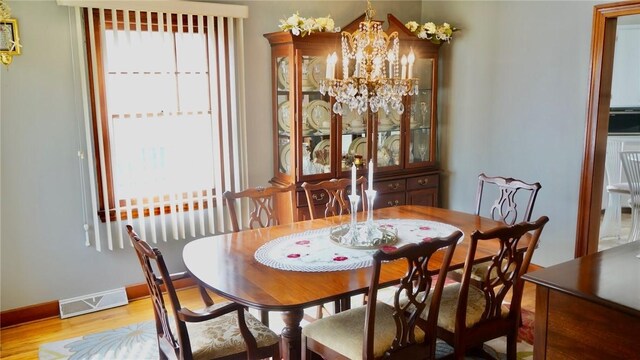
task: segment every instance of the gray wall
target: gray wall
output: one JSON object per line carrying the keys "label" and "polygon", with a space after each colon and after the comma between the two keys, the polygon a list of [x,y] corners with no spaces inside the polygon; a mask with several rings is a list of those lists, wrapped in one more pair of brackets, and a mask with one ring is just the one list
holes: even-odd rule
{"label": "gray wall", "polygon": [[[375,1],[374,5],[380,19],[390,12],[402,20],[423,20],[448,21],[463,29],[450,45],[443,46],[441,69],[440,110],[441,127],[440,156],[444,170],[443,205],[458,210],[472,211],[476,175],[480,172],[514,176],[544,184],[534,216],[545,214],[551,218],[534,262],[547,265],[572,258],[586,106],[592,7],[591,2],[463,2]],[[84,130],[74,62],[68,9],[49,1],[11,1],[13,16],[19,19],[23,50],[10,67],[0,67],[1,205],[1,309],[5,310],[125,286],[143,281],[131,249],[99,252],[84,246],[80,166],[76,154],[84,143]],[[251,185],[265,184],[272,175],[270,101],[269,46],[261,34],[277,30],[277,20],[299,10],[302,16],[324,16],[330,13],[338,25],[345,25],[365,11],[363,1],[315,1],[277,2],[241,2],[249,5],[250,17],[245,23],[248,137]],[[180,250],[184,242],[173,242],[158,245],[171,261],[169,265],[174,272],[182,269]]]}
{"label": "gray wall", "polygon": [[480,2],[474,1],[423,2],[422,18],[450,22],[463,30],[456,34],[455,41],[444,47],[441,79],[443,86],[439,95],[442,138],[440,149],[444,170],[444,206],[461,211],[473,211],[477,174],[512,176],[527,181],[539,181],[542,185],[532,218],[546,215],[550,217],[533,260],[537,264],[547,266],[573,257],[587,103],[592,15],[594,2],[580,1],[561,1],[553,2],[531,1]]}

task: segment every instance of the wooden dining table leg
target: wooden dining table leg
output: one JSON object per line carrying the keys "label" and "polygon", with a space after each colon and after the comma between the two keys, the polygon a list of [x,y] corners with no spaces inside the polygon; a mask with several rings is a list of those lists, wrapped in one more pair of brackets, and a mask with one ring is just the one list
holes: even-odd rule
{"label": "wooden dining table leg", "polygon": [[282,318],[285,324],[281,334],[281,354],[284,359],[289,359],[296,360],[301,359],[302,350],[301,347],[301,329],[300,324],[304,314],[303,309],[296,309],[294,310],[286,311],[282,312]]}

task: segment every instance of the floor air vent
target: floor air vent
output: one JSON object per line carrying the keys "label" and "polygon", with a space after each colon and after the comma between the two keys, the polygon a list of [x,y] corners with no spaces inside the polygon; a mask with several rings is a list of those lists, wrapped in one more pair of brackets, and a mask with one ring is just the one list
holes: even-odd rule
{"label": "floor air vent", "polygon": [[97,293],[85,295],[73,298],[59,300],[60,317],[64,319],[70,317],[98,311],[115,307],[128,304],[128,300],[125,288],[118,288]]}

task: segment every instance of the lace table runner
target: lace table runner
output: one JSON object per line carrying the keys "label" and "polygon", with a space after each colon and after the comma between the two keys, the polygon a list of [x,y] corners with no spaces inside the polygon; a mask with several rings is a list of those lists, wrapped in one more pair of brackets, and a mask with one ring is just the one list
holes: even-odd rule
{"label": "lace table runner", "polygon": [[[376,250],[351,249],[334,244],[329,238],[330,228],[312,230],[277,238],[261,246],[255,253],[255,257],[258,262],[270,267],[283,270],[309,272],[321,272],[349,270],[371,266],[372,262],[372,255]],[[386,219],[374,221],[379,226],[397,229],[398,242],[390,248],[397,248],[409,243],[418,243],[422,241],[427,241],[434,237],[442,237],[447,236],[459,229],[448,224],[428,220],[408,219]]]}

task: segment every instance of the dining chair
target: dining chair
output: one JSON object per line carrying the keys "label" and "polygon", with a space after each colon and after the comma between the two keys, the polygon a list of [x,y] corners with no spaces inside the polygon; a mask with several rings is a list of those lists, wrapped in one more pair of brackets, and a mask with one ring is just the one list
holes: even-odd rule
{"label": "dining chair", "polygon": [[[324,207],[324,217],[340,215],[350,213],[351,207],[348,196],[353,189],[346,190],[351,184],[351,179],[347,178],[334,179],[322,181],[314,184],[305,182],[300,186],[304,189],[309,209],[310,218],[314,219],[322,217],[315,205],[318,204],[326,204]],[[360,209],[367,209],[365,190],[365,185],[367,181],[366,177],[361,176],[356,180],[356,184],[359,188],[358,196],[359,194],[362,206]]]}
{"label": "dining chair", "polygon": [[640,151],[623,151],[619,153],[622,165],[628,184],[630,198],[629,199],[629,205],[631,206],[632,216],[631,228],[629,233],[628,240],[629,242],[637,240],[640,236]]}
{"label": "dining chair", "polygon": [[629,184],[622,182],[622,164],[620,154],[624,149],[624,141],[609,137],[607,140],[605,170],[606,198],[603,197],[603,204],[606,203],[604,214],[600,227],[599,234],[599,238],[610,237],[620,238],[621,232],[621,196],[630,194]]}
{"label": "dining chair", "polygon": [[[305,182],[300,186],[304,189],[309,211],[309,215],[311,220],[324,216],[325,217],[347,214],[351,212],[351,207],[348,195],[351,194],[352,189],[346,190],[351,184],[351,178],[346,178],[334,179],[336,178],[315,183],[311,183]],[[355,180],[358,188],[362,206],[360,209],[366,209],[366,204],[365,185],[368,180],[362,176]],[[334,301],[334,312],[336,313],[350,308],[350,298],[342,298]],[[323,317],[323,310],[324,306],[319,306],[317,311],[316,318],[319,319]],[[320,214],[315,204],[325,204],[324,209],[324,214]]]}
{"label": "dining chair", "polygon": [[284,221],[278,215],[284,213],[277,211],[276,204],[278,195],[289,193],[289,204],[285,204],[293,210],[295,202],[294,196],[295,194],[295,184],[291,184],[283,187],[277,186],[261,187],[249,188],[238,192],[226,191],[223,194],[229,213],[233,232],[240,232],[240,218],[236,206],[236,200],[241,199],[248,199],[250,204],[249,207],[249,228],[253,229],[267,227],[281,224]]}
{"label": "dining chair", "polygon": [[[539,182],[531,183],[527,183],[517,179],[497,176],[492,178],[482,173],[478,176],[478,185],[476,195],[476,204],[475,215],[487,215],[494,220],[499,221],[507,225],[512,225],[517,222],[530,221],[534,205],[541,186]],[[482,263],[473,266],[473,269],[471,277],[472,281],[476,282],[476,286],[481,287],[480,283],[485,276],[490,265],[489,263]],[[493,193],[497,196],[493,202],[489,206],[484,202],[487,191],[484,186],[488,184],[493,187]],[[449,277],[457,281],[461,281],[462,277],[462,270],[458,269],[449,273]],[[522,208],[518,206],[518,200],[520,200],[522,206],[526,200],[526,206]],[[524,194],[524,196],[518,196],[518,193]]]}
{"label": "dining chair", "polygon": [[[154,311],[160,359],[247,359],[268,358],[279,359],[279,337],[267,327],[247,312],[241,305],[231,302],[215,304],[203,287],[198,287],[206,307],[198,312],[181,306],[173,281],[190,276],[186,272],[175,274],[169,274],[162,254],[157,248],[153,248],[138,236],[129,224],[126,228],[142,268],[151,297]],[[163,286],[166,290],[170,312],[166,306],[162,291]],[[171,312],[172,321],[168,320]]]}
{"label": "dining chair", "polygon": [[[437,324],[437,336],[454,348],[453,359],[464,359],[465,353],[470,349],[481,349],[483,342],[506,335],[507,339],[507,359],[515,360],[518,329],[520,325],[520,313],[524,282],[521,277],[526,273],[543,229],[549,217],[543,216],[534,222],[523,222],[512,225],[503,225],[484,232],[477,230],[472,233],[466,260],[464,265],[462,282],[448,285],[443,289]],[[476,287],[471,281],[477,246],[480,241],[498,241],[497,252],[491,257],[488,271],[482,281],[482,287]],[[517,250],[519,244],[529,232],[530,234],[526,250]],[[421,315],[423,319],[431,313],[431,309]]]}
{"label": "dining chair", "polygon": [[[436,329],[437,315],[447,270],[450,263],[458,240],[462,235],[461,231],[456,231],[449,236],[406,245],[397,249],[380,249],[374,253],[367,304],[314,322],[302,328],[303,359],[310,359],[316,354],[326,359],[377,359],[381,358],[402,359],[435,359]],[[380,284],[380,274],[384,262],[397,261],[406,261],[407,271],[399,280],[392,305],[377,300],[377,294]],[[428,271],[430,260],[435,257],[441,259],[439,274],[434,286],[432,274]],[[425,321],[421,320],[421,315],[426,308],[431,308]],[[443,256],[433,256],[436,251],[447,248]],[[403,303],[399,299],[409,299]]]}
{"label": "dining chair", "polygon": [[[223,194],[230,218],[233,232],[237,232],[241,230],[240,225],[241,220],[236,207],[237,200],[242,199],[249,199],[249,222],[248,224],[250,229],[261,228],[278,225],[283,223],[280,214],[284,213],[276,208],[276,204],[278,195],[289,193],[289,204],[284,205],[291,208],[292,218],[293,220],[293,211],[295,204],[295,183],[284,187],[274,186],[250,188],[238,192],[226,191]],[[268,311],[261,310],[260,315],[262,323],[267,326],[269,325],[269,316]]]}

